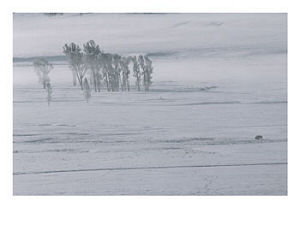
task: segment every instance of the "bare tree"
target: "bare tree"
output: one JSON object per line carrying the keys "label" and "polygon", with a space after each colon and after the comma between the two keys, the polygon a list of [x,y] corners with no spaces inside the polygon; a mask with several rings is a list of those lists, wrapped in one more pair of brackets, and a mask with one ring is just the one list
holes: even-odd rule
{"label": "bare tree", "polygon": [[47,82],[48,83],[50,83],[50,79],[49,75],[48,75],[53,68],[53,65],[49,63],[46,59],[40,58],[35,60],[34,59],[33,65],[36,72],[38,76],[39,82],[40,83],[42,84],[44,89],[46,89]]}
{"label": "bare tree", "polygon": [[113,72],[112,61],[112,55],[108,53],[104,53],[101,55],[102,67],[102,71],[103,77],[107,90],[108,91],[112,91],[112,76]]}
{"label": "bare tree", "polygon": [[83,89],[83,85],[82,81],[84,77],[87,70],[87,66],[84,62],[83,57],[83,53],[80,47],[74,43],[73,42],[69,44],[65,44],[63,47],[63,52],[67,57],[70,69],[72,70],[73,74],[73,85],[76,86],[76,81],[77,79],[79,83],[82,90]]}
{"label": "bare tree", "polygon": [[145,79],[146,81],[145,76],[146,72],[145,63],[144,56],[140,55],[139,54],[138,60],[138,64],[139,62],[141,76],[143,80],[143,85],[145,88]]}
{"label": "bare tree", "polygon": [[138,91],[140,91],[140,87],[141,83],[140,85],[141,80],[140,67],[136,56],[134,56],[133,58],[132,56],[133,68],[133,75],[136,79],[136,84]]}
{"label": "bare tree", "polygon": [[49,81],[46,85],[47,93],[47,98],[48,106],[49,106],[52,99],[52,88],[50,83]]}
{"label": "bare tree", "polygon": [[129,76],[130,72],[129,68],[130,58],[128,57],[122,57],[121,60],[120,64],[121,64],[122,77],[122,81],[121,86],[122,91],[130,91]]}
{"label": "bare tree", "polygon": [[87,65],[91,72],[91,76],[94,87],[95,92],[100,92],[101,81],[102,77],[100,72],[101,68],[101,60],[100,58],[102,53],[99,46],[93,40],[91,40],[86,43],[83,48],[85,55],[84,53],[85,61],[86,65]]}
{"label": "bare tree", "polygon": [[145,91],[149,91],[150,86],[152,83],[152,78],[151,74],[153,73],[152,61],[146,56],[144,58],[145,65],[144,68],[144,73],[143,82]]}
{"label": "bare tree", "polygon": [[84,96],[87,103],[91,97],[91,91],[90,86],[88,82],[88,79],[85,77],[83,81],[83,88]]}
{"label": "bare tree", "polygon": [[111,74],[112,80],[111,78],[112,87],[112,91],[119,91],[121,81],[121,77],[120,75],[121,71],[121,67],[120,63],[121,59],[121,56],[117,54],[114,54],[112,58],[112,69]]}

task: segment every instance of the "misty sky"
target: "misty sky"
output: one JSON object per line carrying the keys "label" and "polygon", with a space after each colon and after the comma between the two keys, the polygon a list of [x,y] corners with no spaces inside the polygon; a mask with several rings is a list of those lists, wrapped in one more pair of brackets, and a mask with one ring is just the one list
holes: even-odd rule
{"label": "misty sky", "polygon": [[97,42],[104,51],[124,54],[147,53],[162,54],[175,52],[179,52],[183,55],[204,55],[215,54],[219,56],[238,53],[243,53],[254,55],[286,53],[287,49],[287,14],[86,14],[81,16],[78,14],[65,14],[61,16],[48,16],[41,14],[14,14],[13,40],[14,42],[14,57],[25,57],[49,55],[62,55],[62,47],[64,43],[72,41],[81,45],[88,40],[93,39]]}

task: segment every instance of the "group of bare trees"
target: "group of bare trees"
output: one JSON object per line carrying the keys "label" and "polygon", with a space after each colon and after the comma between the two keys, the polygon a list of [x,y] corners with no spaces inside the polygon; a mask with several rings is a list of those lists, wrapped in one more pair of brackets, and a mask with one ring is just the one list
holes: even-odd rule
{"label": "group of bare trees", "polygon": [[73,74],[73,85],[76,86],[78,82],[83,91],[86,85],[93,88],[95,92],[100,92],[103,87],[109,92],[124,91],[130,91],[130,84],[129,80],[130,70],[130,65],[132,65],[133,78],[135,78],[136,88],[139,91],[143,90],[148,92],[150,87],[152,78],[151,74],[153,73],[152,61],[147,56],[139,55],[138,57],[134,56],[121,56],[117,54],[105,53],[100,48],[92,39],[83,45],[83,50],[76,43],[65,44],[63,47],[63,52],[67,57],[70,68]]}
{"label": "group of bare trees", "polygon": [[[72,72],[74,86],[79,85],[87,102],[88,102],[91,96],[91,91],[93,88],[95,92],[100,92],[102,88],[107,90],[109,92],[126,91],[130,91],[130,73],[135,80],[136,88],[137,92],[143,90],[147,92],[151,86],[152,78],[151,74],[153,73],[152,61],[146,56],[142,55],[136,56],[121,56],[117,54],[105,53],[100,48],[92,39],[83,45],[83,49],[78,45],[74,43],[66,44],[63,47],[63,52],[67,58],[69,67]],[[33,65],[38,77],[39,82],[47,92],[48,105],[50,104],[51,100],[52,89],[50,81],[49,72],[53,69],[53,65],[45,59],[39,58],[34,61]],[[132,72],[131,74],[130,68],[132,68]]]}

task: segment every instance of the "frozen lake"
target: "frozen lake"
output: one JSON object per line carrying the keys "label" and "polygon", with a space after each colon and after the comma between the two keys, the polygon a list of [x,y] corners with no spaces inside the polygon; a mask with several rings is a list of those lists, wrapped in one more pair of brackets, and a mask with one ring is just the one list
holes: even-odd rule
{"label": "frozen lake", "polygon": [[[71,73],[65,62],[54,62],[54,69],[50,73],[54,99],[48,107],[46,93],[37,82],[37,77],[30,63],[20,62],[14,64],[13,131],[13,163],[14,195],[287,195],[287,106],[286,19],[284,15],[227,14],[119,15],[98,15],[50,17],[18,15],[14,19],[14,57],[28,57],[38,55],[60,55],[62,45],[72,37],[79,43],[93,38],[108,50],[122,54],[149,53],[154,62],[153,85],[148,93],[134,91],[113,93],[104,91],[92,94],[90,102],[86,103],[80,89],[71,85]],[[53,36],[53,31],[59,25],[62,31]],[[92,24],[102,28],[94,34]],[[263,140],[255,140],[255,135],[263,135]],[[47,29],[43,29],[43,23],[47,24]]]}

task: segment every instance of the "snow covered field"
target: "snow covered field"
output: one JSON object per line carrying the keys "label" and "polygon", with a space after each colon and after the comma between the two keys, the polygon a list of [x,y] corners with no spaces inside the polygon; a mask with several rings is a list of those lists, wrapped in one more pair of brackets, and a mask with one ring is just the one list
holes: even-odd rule
{"label": "snow covered field", "polygon": [[[287,195],[287,75],[286,16],[282,14],[164,14],[85,15],[81,16],[69,15],[50,17],[42,15],[29,15],[15,14],[14,19],[14,57],[23,58],[37,56],[61,55],[62,45],[66,42],[74,41],[80,44],[92,38],[105,50],[122,54],[148,53],[153,61],[153,85],[150,92],[108,92],[92,93],[91,101],[87,104],[80,89],[72,86],[71,73],[65,61],[54,62],[54,69],[50,74],[53,91],[53,102],[47,106],[46,93],[37,82],[37,77],[30,62],[14,62],[14,122],[13,127],[14,195]],[[255,135],[263,135],[263,140],[254,140]],[[91,28],[100,27],[96,32]],[[61,30],[55,33],[57,27]]]}

